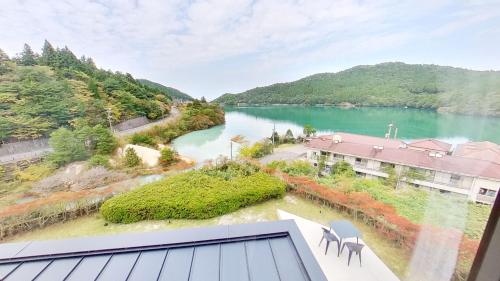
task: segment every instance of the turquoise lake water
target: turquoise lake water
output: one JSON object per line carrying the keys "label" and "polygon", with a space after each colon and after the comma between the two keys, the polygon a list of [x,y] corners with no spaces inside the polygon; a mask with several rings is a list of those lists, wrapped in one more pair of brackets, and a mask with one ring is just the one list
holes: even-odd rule
{"label": "turquoise lake water", "polygon": [[[304,124],[310,124],[317,129],[319,134],[329,133],[340,131],[383,137],[387,130],[387,125],[392,122],[398,129],[398,138],[405,140],[424,138],[435,138],[455,144],[461,143],[471,140],[477,141],[486,140],[500,143],[500,118],[445,114],[427,110],[392,108],[357,108],[345,109],[333,107],[295,106],[270,106],[266,107],[226,107],[226,124],[208,129],[187,134],[174,140],[173,145],[178,152],[199,162],[222,155],[230,156],[230,139],[236,135],[243,135],[250,143],[271,136],[274,125],[280,134],[284,134],[287,129],[291,129],[295,135],[301,134]],[[237,154],[237,147],[233,147],[233,153]]]}

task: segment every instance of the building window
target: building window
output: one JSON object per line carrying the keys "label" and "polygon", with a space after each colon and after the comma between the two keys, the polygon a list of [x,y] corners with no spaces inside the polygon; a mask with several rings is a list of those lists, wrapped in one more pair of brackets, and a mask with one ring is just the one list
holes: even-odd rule
{"label": "building window", "polygon": [[395,168],[395,164],[385,162],[381,162],[381,167],[384,168]]}
{"label": "building window", "polygon": [[491,190],[486,188],[480,188],[478,194],[481,195],[487,196],[494,197],[496,196],[496,192],[495,190]]}
{"label": "building window", "polygon": [[450,183],[453,184],[458,184],[461,178],[460,175],[452,174],[450,178]]}

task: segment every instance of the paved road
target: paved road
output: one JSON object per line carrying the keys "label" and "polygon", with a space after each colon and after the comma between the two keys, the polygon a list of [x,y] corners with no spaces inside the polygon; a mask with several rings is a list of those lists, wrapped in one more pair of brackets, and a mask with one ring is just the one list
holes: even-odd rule
{"label": "paved road", "polygon": [[[121,137],[129,135],[145,130],[149,129],[157,125],[164,125],[175,121],[179,119],[181,115],[180,111],[176,107],[172,107],[169,116],[151,123],[124,131],[116,132],[115,133],[116,136]],[[53,148],[47,147],[38,149],[32,151],[1,156],[0,157],[0,163],[4,164],[9,163],[16,162],[22,160],[32,159],[43,155],[51,152]]]}
{"label": "paved road", "polygon": [[172,107],[169,116],[151,123],[149,123],[145,125],[130,129],[122,131],[116,132],[115,133],[116,136],[121,137],[133,134],[142,131],[149,129],[157,125],[163,125],[174,122],[175,121],[179,119],[181,115],[179,110],[175,107]]}
{"label": "paved road", "polygon": [[266,164],[273,161],[278,160],[285,160],[285,161],[301,159],[305,159],[306,155],[306,150],[303,144],[298,144],[296,145],[281,147],[276,148],[272,154],[265,156],[259,160],[261,163]]}

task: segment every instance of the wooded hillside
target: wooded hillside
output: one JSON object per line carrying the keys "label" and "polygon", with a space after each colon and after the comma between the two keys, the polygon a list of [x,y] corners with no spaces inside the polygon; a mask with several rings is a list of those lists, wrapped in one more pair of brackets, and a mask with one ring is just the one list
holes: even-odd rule
{"label": "wooded hillside", "polygon": [[166,91],[141,84],[128,73],[114,72],[97,68],[92,59],[84,56],[77,58],[67,47],[61,48],[55,48],[46,40],[41,54],[37,54],[26,43],[22,52],[14,58],[10,58],[0,49],[0,141],[37,138],[48,135],[54,130],[62,126],[86,125],[91,126],[99,124],[108,127],[107,110],[110,109],[112,123],[123,121],[134,117],[145,116],[150,119],[157,119],[169,113],[171,99]]}
{"label": "wooded hillside", "polygon": [[165,86],[161,84],[145,79],[138,79],[136,80],[142,84],[161,91],[167,94],[167,95],[173,99],[176,99],[184,101],[190,101],[194,100],[194,98],[185,93],[178,90],[174,88]]}
{"label": "wooded hillside", "polygon": [[341,72],[316,74],[293,82],[273,84],[269,86],[256,88],[237,94],[226,94],[216,99],[216,102],[232,105],[240,103],[255,104],[334,104],[349,103],[362,106],[387,106],[423,108],[434,109],[442,111],[483,115],[500,115],[500,71],[476,71],[452,67],[433,65],[413,65],[401,63],[384,63],[370,66],[357,66]]}

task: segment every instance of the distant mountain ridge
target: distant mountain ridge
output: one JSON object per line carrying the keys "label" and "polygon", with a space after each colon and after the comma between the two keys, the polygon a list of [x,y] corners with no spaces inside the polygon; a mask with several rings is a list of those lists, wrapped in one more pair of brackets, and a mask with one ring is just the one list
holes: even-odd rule
{"label": "distant mountain ridge", "polygon": [[418,64],[407,64],[399,62],[390,62],[373,65],[361,65],[335,73],[325,73],[315,74],[296,81],[254,88],[238,94],[226,93],[213,101],[227,105],[248,104],[260,105],[279,104],[297,104],[312,105],[319,104],[369,106],[388,106],[433,109],[442,112],[451,112],[468,114],[500,116],[500,71],[478,71],[446,66]]}
{"label": "distant mountain ridge", "polygon": [[159,83],[154,82],[146,79],[137,79],[138,82],[151,88],[153,88],[161,91],[166,93],[167,95],[173,99],[177,99],[187,101],[191,101],[195,99],[189,95],[174,88],[165,86]]}

